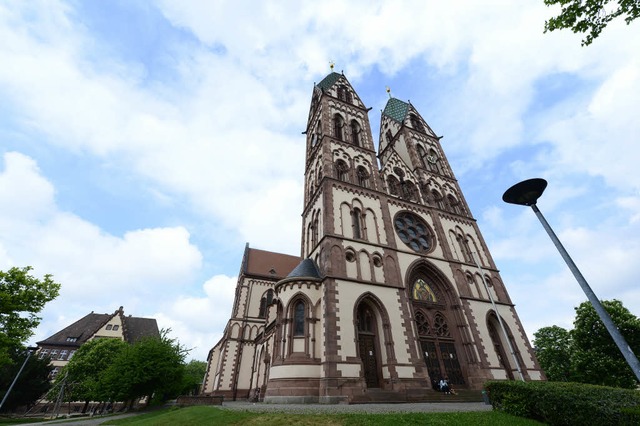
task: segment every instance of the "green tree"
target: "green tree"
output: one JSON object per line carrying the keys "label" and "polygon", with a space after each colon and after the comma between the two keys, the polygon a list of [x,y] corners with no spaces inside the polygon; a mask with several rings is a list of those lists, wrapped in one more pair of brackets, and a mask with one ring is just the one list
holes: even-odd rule
{"label": "green tree", "polygon": [[[602,31],[612,20],[621,16],[625,16],[625,22],[628,24],[640,16],[640,0],[544,0],[545,5],[549,6],[554,5],[558,5],[562,7],[560,15],[552,18],[545,22],[545,32],[568,28],[575,33],[585,33],[589,32],[582,41],[583,46],[591,44],[595,38],[599,36]],[[611,10],[607,11],[606,7],[611,4]]]}
{"label": "green tree", "polygon": [[188,350],[184,349],[175,339],[168,338],[168,330],[163,330],[159,338],[148,337],[141,339],[121,353],[109,367],[102,377],[101,386],[107,399],[123,401],[129,401],[146,396],[162,401],[178,395],[182,389],[184,370],[184,360]]}
{"label": "green tree", "polygon": [[46,303],[56,298],[59,294],[60,284],[53,282],[52,276],[48,274],[41,280],[29,274],[33,267],[28,266],[23,268],[13,267],[5,272],[0,270],[0,367],[6,364],[11,364],[11,352],[21,347],[25,341],[33,335],[33,329],[38,326],[41,320],[37,315],[44,307]]}
{"label": "green tree", "polygon": [[[80,347],[66,366],[57,374],[55,386],[65,380],[65,401],[85,401],[85,410],[89,401],[104,401],[104,391],[101,386],[101,380],[105,371],[112,365],[121,353],[128,349],[128,344],[119,339],[104,338],[91,340]],[[55,395],[51,395],[50,399],[55,399]]]}
{"label": "green tree", "polygon": [[553,381],[572,381],[572,363],[573,343],[570,331],[558,326],[554,326],[546,327],[540,329],[535,333],[533,342],[535,349],[537,358],[541,367],[545,372],[548,380]]}
{"label": "green tree", "polygon": [[[39,359],[35,356],[31,355],[26,363],[11,392],[2,407],[2,411],[12,411],[21,406],[28,406],[32,404],[50,388],[49,375],[53,368],[50,364],[48,358],[43,359]],[[5,394],[25,361],[27,354],[26,348],[12,349],[10,356],[12,362],[0,367],[0,400],[4,398]]]}
{"label": "green tree", "polygon": [[183,383],[181,394],[197,394],[203,381],[207,368],[207,363],[203,361],[192,360],[185,365]]}
{"label": "green tree", "polygon": [[[576,316],[572,333],[574,345],[573,366],[577,376],[577,381],[599,385],[611,386],[627,388],[635,388],[637,384],[637,379],[594,309],[590,303],[584,302],[576,308]],[[617,300],[601,302],[603,306],[633,351],[638,354],[640,347],[640,320],[627,309]]]}

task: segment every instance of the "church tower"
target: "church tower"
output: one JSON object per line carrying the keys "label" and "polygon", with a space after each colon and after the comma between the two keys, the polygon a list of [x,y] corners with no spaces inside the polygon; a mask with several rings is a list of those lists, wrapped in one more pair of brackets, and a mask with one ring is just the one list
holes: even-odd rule
{"label": "church tower", "polygon": [[[376,153],[368,117],[369,110],[344,75],[333,72],[314,86],[306,129],[305,184],[300,263],[285,277],[259,282],[263,287],[254,294],[269,294],[267,305],[248,301],[243,304],[245,319],[238,317],[233,321],[256,324],[256,331],[228,346],[233,337],[228,331],[211,353],[204,393],[225,394],[224,365],[233,365],[237,377],[244,367],[248,382],[232,384],[230,372],[227,386],[235,386],[234,398],[241,394],[268,402],[315,402],[428,401],[434,394],[433,384],[444,377],[457,389],[479,390],[488,379],[542,380],[543,376],[514,307],[444,153],[439,138],[411,104],[391,97],[382,112],[378,149]],[[247,290],[255,281],[247,281],[237,287]],[[224,346],[237,349],[223,354]],[[277,254],[271,253],[273,262],[278,262]]]}

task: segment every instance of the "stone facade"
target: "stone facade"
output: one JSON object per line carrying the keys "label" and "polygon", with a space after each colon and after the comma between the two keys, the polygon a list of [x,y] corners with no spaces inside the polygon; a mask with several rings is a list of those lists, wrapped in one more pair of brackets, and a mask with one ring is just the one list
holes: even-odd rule
{"label": "stone facade", "polygon": [[[511,300],[436,135],[412,105],[391,97],[382,113],[378,150],[374,146],[366,107],[343,74],[333,73],[314,86],[306,133],[305,186],[301,251],[301,258],[246,248],[233,313],[220,342],[210,352],[203,392],[238,399],[253,398],[267,402],[309,402],[336,403],[361,401],[366,393],[383,393],[388,401],[426,401],[433,392],[433,382],[445,377],[457,389],[480,389],[487,379],[507,379],[544,380],[543,375]],[[491,300],[495,303],[504,327],[504,333]]]}

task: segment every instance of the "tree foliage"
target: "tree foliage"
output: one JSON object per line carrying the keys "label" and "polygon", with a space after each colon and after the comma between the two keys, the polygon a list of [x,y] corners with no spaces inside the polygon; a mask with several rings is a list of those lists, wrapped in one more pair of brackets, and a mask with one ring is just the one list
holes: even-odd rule
{"label": "tree foliage", "polygon": [[573,348],[571,333],[567,330],[556,325],[542,328],[534,334],[534,346],[536,349],[536,354],[541,367],[545,372],[549,381],[572,381],[572,376],[571,355]]}
{"label": "tree foliage", "polygon": [[[534,343],[537,357],[549,380],[556,381],[573,381],[598,385],[628,388],[636,388],[637,379],[593,307],[588,301],[577,306],[574,327],[571,331],[555,326],[542,328],[534,334]],[[601,302],[633,351],[638,354],[640,350],[640,320],[627,309],[617,300]]]}
{"label": "tree foliage", "polygon": [[[49,358],[39,359],[35,356],[31,355],[26,363],[11,392],[7,398],[2,408],[3,411],[12,411],[21,406],[28,406],[32,404],[50,388],[49,375],[53,367],[49,364]],[[0,368],[0,399],[4,398],[5,394],[22,366],[25,362],[27,355],[27,351],[24,347],[19,349],[13,349],[10,354],[11,362],[6,364]]]}
{"label": "tree foliage", "polygon": [[[545,22],[545,32],[568,28],[575,33],[588,33],[582,41],[583,46],[591,44],[595,38],[599,36],[602,31],[612,20],[621,16],[625,16],[625,22],[628,24],[640,16],[640,0],[543,0],[547,6],[557,5],[561,6],[561,14]],[[611,10],[607,11],[608,5],[612,6]]]}
{"label": "tree foliage", "polygon": [[48,274],[41,280],[30,275],[31,266],[21,268],[13,267],[5,272],[0,270],[0,367],[7,363],[11,363],[11,351],[21,347],[26,340],[33,335],[33,329],[38,326],[41,320],[37,315],[43,308],[46,303],[56,298],[59,293],[60,285],[52,280],[52,276]]}
{"label": "tree foliage", "polygon": [[184,359],[188,351],[183,348],[176,340],[167,337],[168,331],[163,331],[160,338],[149,337],[141,339],[121,353],[114,360],[102,377],[101,384],[108,399],[122,401],[154,395],[156,399],[162,401],[178,395],[181,391],[183,386],[184,366]]}
{"label": "tree foliage", "polygon": [[180,393],[185,395],[198,393],[205,376],[207,368],[207,363],[203,361],[192,360],[185,365],[184,375],[182,389]]}
{"label": "tree foliage", "polygon": [[61,369],[56,378],[56,386],[65,380],[65,401],[99,401],[104,400],[104,391],[101,385],[101,378],[117,356],[129,347],[126,343],[118,339],[104,338],[106,339],[95,339],[84,344],[77,350],[73,357],[65,367]]}
{"label": "tree foliage", "polygon": [[[608,332],[595,310],[590,303],[585,302],[576,308],[576,317],[572,334],[574,343],[573,365],[580,382],[609,386],[629,388],[634,388],[637,383],[636,377]],[[619,330],[636,355],[640,349],[640,320],[624,307],[619,300],[603,301],[602,304]]]}

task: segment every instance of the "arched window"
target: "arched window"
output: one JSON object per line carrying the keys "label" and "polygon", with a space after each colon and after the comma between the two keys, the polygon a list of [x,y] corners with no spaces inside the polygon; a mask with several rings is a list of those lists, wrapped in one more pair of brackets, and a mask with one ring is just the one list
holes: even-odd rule
{"label": "arched window", "polygon": [[415,318],[418,331],[418,334],[422,336],[427,336],[431,334],[431,328],[429,324],[428,318],[421,311],[417,311],[415,315]]}
{"label": "arched window", "polygon": [[264,298],[263,296],[260,302],[259,313],[258,317],[261,318],[265,318],[266,314],[267,304],[267,300],[266,295]]}
{"label": "arched window", "polygon": [[427,166],[427,155],[425,149],[421,146],[423,145],[417,145],[417,149],[418,155],[420,159],[421,163],[422,166],[426,168]]}
{"label": "arched window", "polygon": [[388,189],[389,193],[392,195],[399,195],[399,183],[398,179],[394,176],[393,175],[389,175],[387,179]]}
{"label": "arched window", "polygon": [[427,159],[428,164],[431,171],[442,174],[442,172],[440,166],[440,162],[436,152],[432,149],[430,149]]}
{"label": "arched window", "polygon": [[345,182],[349,182],[348,176],[348,172],[349,170],[348,166],[345,161],[341,160],[337,160],[335,168],[336,168],[336,178],[341,181]]}
{"label": "arched window", "polygon": [[436,207],[442,210],[444,210],[445,209],[444,200],[443,196],[437,191],[436,190],[432,190],[433,201],[434,201]]}
{"label": "arched window", "polygon": [[434,330],[436,335],[440,337],[451,337],[450,331],[446,320],[444,316],[439,312],[435,314],[434,321]]}
{"label": "arched window", "polygon": [[293,324],[293,336],[304,336],[305,332],[305,303],[301,300],[296,303],[294,307]]}
{"label": "arched window", "polygon": [[333,119],[334,131],[334,137],[340,141],[344,140],[344,134],[343,130],[344,126],[344,120],[340,114],[335,114]]}
{"label": "arched window", "polygon": [[351,135],[352,141],[355,146],[361,146],[360,135],[360,131],[361,131],[359,123],[355,120],[352,120],[350,125],[351,129]]}
{"label": "arched window", "polygon": [[351,93],[347,88],[347,87],[343,85],[339,85],[341,86],[338,86],[337,91],[338,99],[342,100],[343,101],[351,103],[352,101],[352,97]]}
{"label": "arched window", "polygon": [[416,201],[417,199],[416,193],[417,193],[415,186],[412,182],[408,181],[405,181],[401,183],[402,193],[403,198],[404,198],[411,201]]}
{"label": "arched window", "polygon": [[461,215],[463,212],[460,203],[456,198],[451,195],[447,196],[448,203],[453,213]]}
{"label": "arched window", "polygon": [[359,332],[363,332],[370,333],[374,332],[375,328],[375,324],[374,323],[375,317],[370,307],[363,303],[358,310],[358,322],[357,324]]}
{"label": "arched window", "polygon": [[411,124],[414,129],[419,131],[424,132],[424,128],[421,121],[420,120],[414,113],[410,114],[410,120]]}
{"label": "arched window", "polygon": [[359,208],[354,208],[351,214],[352,218],[353,234],[353,238],[357,239],[361,239],[363,238],[362,227],[362,214]]}
{"label": "arched window", "polygon": [[270,289],[270,290],[267,291],[266,296],[267,306],[271,305],[273,302],[274,291]]}
{"label": "arched window", "polygon": [[367,188],[371,185],[369,185],[370,181],[369,182],[370,177],[368,172],[367,171],[364,166],[360,166],[357,168],[357,172],[358,184],[363,187]]}
{"label": "arched window", "polygon": [[436,303],[438,302],[436,294],[433,290],[422,278],[416,280],[414,284],[412,296],[414,300],[425,302],[429,302]]}
{"label": "arched window", "polygon": [[314,249],[318,242],[318,219],[316,218],[313,223],[312,228],[312,246]]}
{"label": "arched window", "polygon": [[393,136],[391,130],[387,130],[385,134],[386,141],[390,144],[392,142],[393,138]]}

